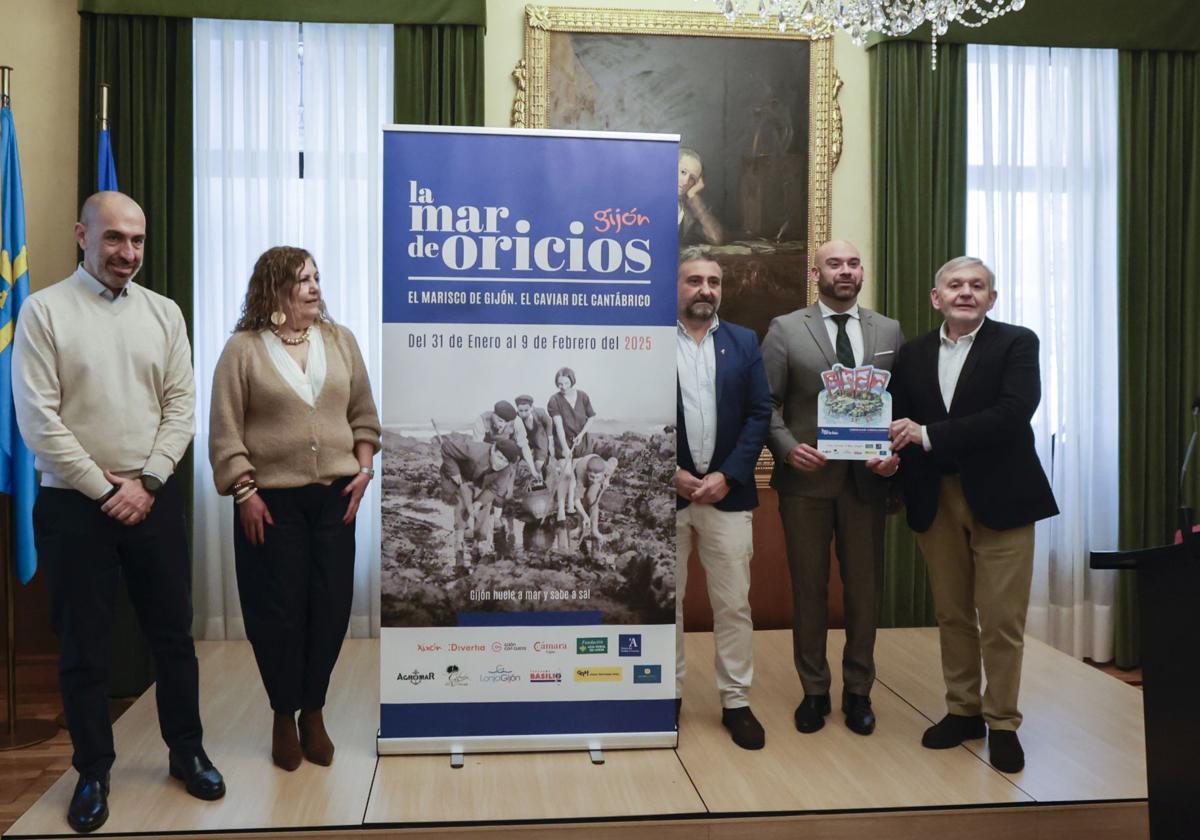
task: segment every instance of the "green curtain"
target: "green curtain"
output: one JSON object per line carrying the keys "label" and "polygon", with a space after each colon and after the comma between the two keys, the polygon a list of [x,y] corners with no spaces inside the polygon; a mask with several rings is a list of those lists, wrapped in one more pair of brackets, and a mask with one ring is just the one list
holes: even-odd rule
{"label": "green curtain", "polygon": [[[1009,13],[976,29],[953,23],[938,43],[965,43],[1106,49],[1200,50],[1200,19],[1195,0],[1029,0],[1021,11]],[[929,24],[923,24],[903,39],[929,42],[931,33]],[[885,42],[890,39],[873,36],[867,43]]]}
{"label": "green curtain", "polygon": [[[966,46],[945,44],[938,48],[938,68],[930,69],[931,46],[916,42],[897,41],[878,44],[870,50],[872,156],[878,300],[884,313],[899,320],[907,338],[913,338],[941,324],[928,300],[935,272],[945,261],[964,253],[966,234]],[[877,620],[881,627],[933,625],[936,621],[925,564],[902,514],[889,517],[885,548],[885,570],[878,599]]]}
{"label": "green curtain", "polygon": [[486,0],[289,0],[285,3],[278,0],[78,0],[79,11],[106,14],[166,16],[174,17],[338,23],[455,24],[486,25]]}
{"label": "green curtain", "polygon": [[110,131],[120,188],[141,204],[147,216],[147,248],[139,283],[173,299],[181,307],[190,332],[193,294],[193,206],[192,23],[185,18],[81,14],[79,200],[95,192],[101,82],[110,84],[109,107]]}
{"label": "green curtain", "polygon": [[[82,13],[81,18],[78,204],[95,191],[97,180],[98,115],[100,111],[100,83],[110,84],[109,126],[120,189],[141,204],[147,218],[147,243],[139,283],[176,301],[191,332],[193,291],[192,28],[190,19]],[[118,698],[140,694],[153,680],[153,662],[148,645],[141,633],[124,590],[121,586],[114,629],[111,695]],[[189,531],[191,526],[192,452],[190,448],[173,479],[182,484]]]}
{"label": "green curtain", "polygon": [[[1169,542],[1175,530],[1180,460],[1192,429],[1191,402],[1200,385],[1200,54],[1157,51],[1123,51],[1119,57],[1119,202],[1120,395],[1120,543],[1130,549]],[[1115,659],[1120,667],[1136,667],[1140,658],[1139,613],[1133,572],[1119,578],[1117,589]],[[1200,470],[1193,470],[1185,498],[1200,502]]]}
{"label": "green curtain", "polygon": [[398,24],[394,27],[395,59],[394,114],[396,123],[413,124],[481,126],[484,120],[483,70],[484,31],[482,26],[445,24],[411,25]]}

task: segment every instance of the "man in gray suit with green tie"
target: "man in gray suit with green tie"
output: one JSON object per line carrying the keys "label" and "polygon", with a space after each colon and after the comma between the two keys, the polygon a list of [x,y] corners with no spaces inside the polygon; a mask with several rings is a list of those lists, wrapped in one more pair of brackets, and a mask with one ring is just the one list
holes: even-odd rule
{"label": "man in gray suit with green tie", "polygon": [[767,443],[776,461],[770,485],[778,491],[792,582],[794,659],[805,696],[795,712],[795,727],[806,734],[820,730],[830,709],[831,674],[826,657],[828,579],[831,543],[835,543],[844,590],[846,642],[843,654],[841,706],[849,729],[865,736],[874,732],[875,720],[869,696],[874,681],[875,585],[882,563],[884,524],[890,477],[900,465],[897,456],[863,462],[826,459],[816,448],[818,396],[825,386],[820,374],[839,362],[849,368],[868,364],[889,370],[904,339],[898,322],[858,305],[857,298],[863,282],[862,258],[852,243],[835,240],[820,246],[811,272],[818,285],[818,302],[773,320],[763,343],[763,357],[775,407]]}

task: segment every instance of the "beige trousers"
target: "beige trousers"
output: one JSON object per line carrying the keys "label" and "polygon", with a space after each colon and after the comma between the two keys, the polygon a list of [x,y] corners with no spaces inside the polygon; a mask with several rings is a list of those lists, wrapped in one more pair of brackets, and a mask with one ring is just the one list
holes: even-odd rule
{"label": "beige trousers", "polygon": [[[1016,731],[1022,720],[1018,705],[1023,649],[1023,638],[1031,585],[1034,542],[1034,524],[998,531],[980,524],[969,509],[958,476],[942,477],[937,516],[928,531],[916,535],[929,572],[940,636],[941,655],[948,712],[968,716],[982,714],[990,728]],[[981,663],[988,682],[981,699]]]}
{"label": "beige trousers", "polygon": [[750,562],[753,552],[752,511],[721,511],[711,505],[693,503],[676,512],[677,542],[676,593],[676,696],[681,698],[685,671],[683,603],[687,584],[687,566],[692,547],[696,547],[706,576],[708,593],[713,612],[716,680],[723,708],[746,707],[753,673],[752,647],[753,627],[749,602]]}

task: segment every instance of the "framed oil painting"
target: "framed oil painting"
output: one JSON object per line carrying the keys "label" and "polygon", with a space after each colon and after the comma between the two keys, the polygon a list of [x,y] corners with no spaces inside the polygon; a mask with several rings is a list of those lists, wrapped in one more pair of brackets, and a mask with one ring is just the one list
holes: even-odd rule
{"label": "framed oil painting", "polygon": [[755,330],[761,339],[773,317],[807,305],[816,295],[807,273],[815,248],[828,237],[831,174],[841,151],[841,122],[836,100],[839,84],[832,66],[832,39],[827,36],[812,39],[740,18],[731,23],[720,13],[562,8],[526,6],[525,56],[514,71],[517,88],[511,123],[519,127],[667,132],[680,134],[679,213],[680,244],[703,246],[725,269],[721,316]]}

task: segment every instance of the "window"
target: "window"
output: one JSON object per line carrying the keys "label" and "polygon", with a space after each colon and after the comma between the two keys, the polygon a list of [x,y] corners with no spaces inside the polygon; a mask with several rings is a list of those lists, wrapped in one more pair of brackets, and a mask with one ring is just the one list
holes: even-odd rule
{"label": "window", "polygon": [[1061,516],[1039,524],[1028,632],[1072,654],[1106,661],[1111,658],[1113,578],[1087,568],[1089,550],[1116,547],[1118,482],[1114,449],[1117,439],[1117,51],[971,46],[968,50],[968,253],[982,258],[997,274],[998,301],[991,317],[1032,328],[1041,340],[1042,402],[1033,420],[1039,454],[1053,485]]}
{"label": "window", "polygon": [[[193,341],[197,389],[194,558],[197,631],[203,638],[244,638],[234,576],[231,503],[215,494],[207,456],[209,383],[218,357],[235,324],[255,260],[268,247],[285,244],[303,247],[313,254],[321,273],[323,294],[332,317],[355,333],[377,392],[380,378],[381,125],[393,121],[393,28],[387,25],[344,25],[197,19],[194,23],[195,288]],[[350,630],[358,637],[378,626],[377,506],[370,486],[358,517],[356,583]]]}

